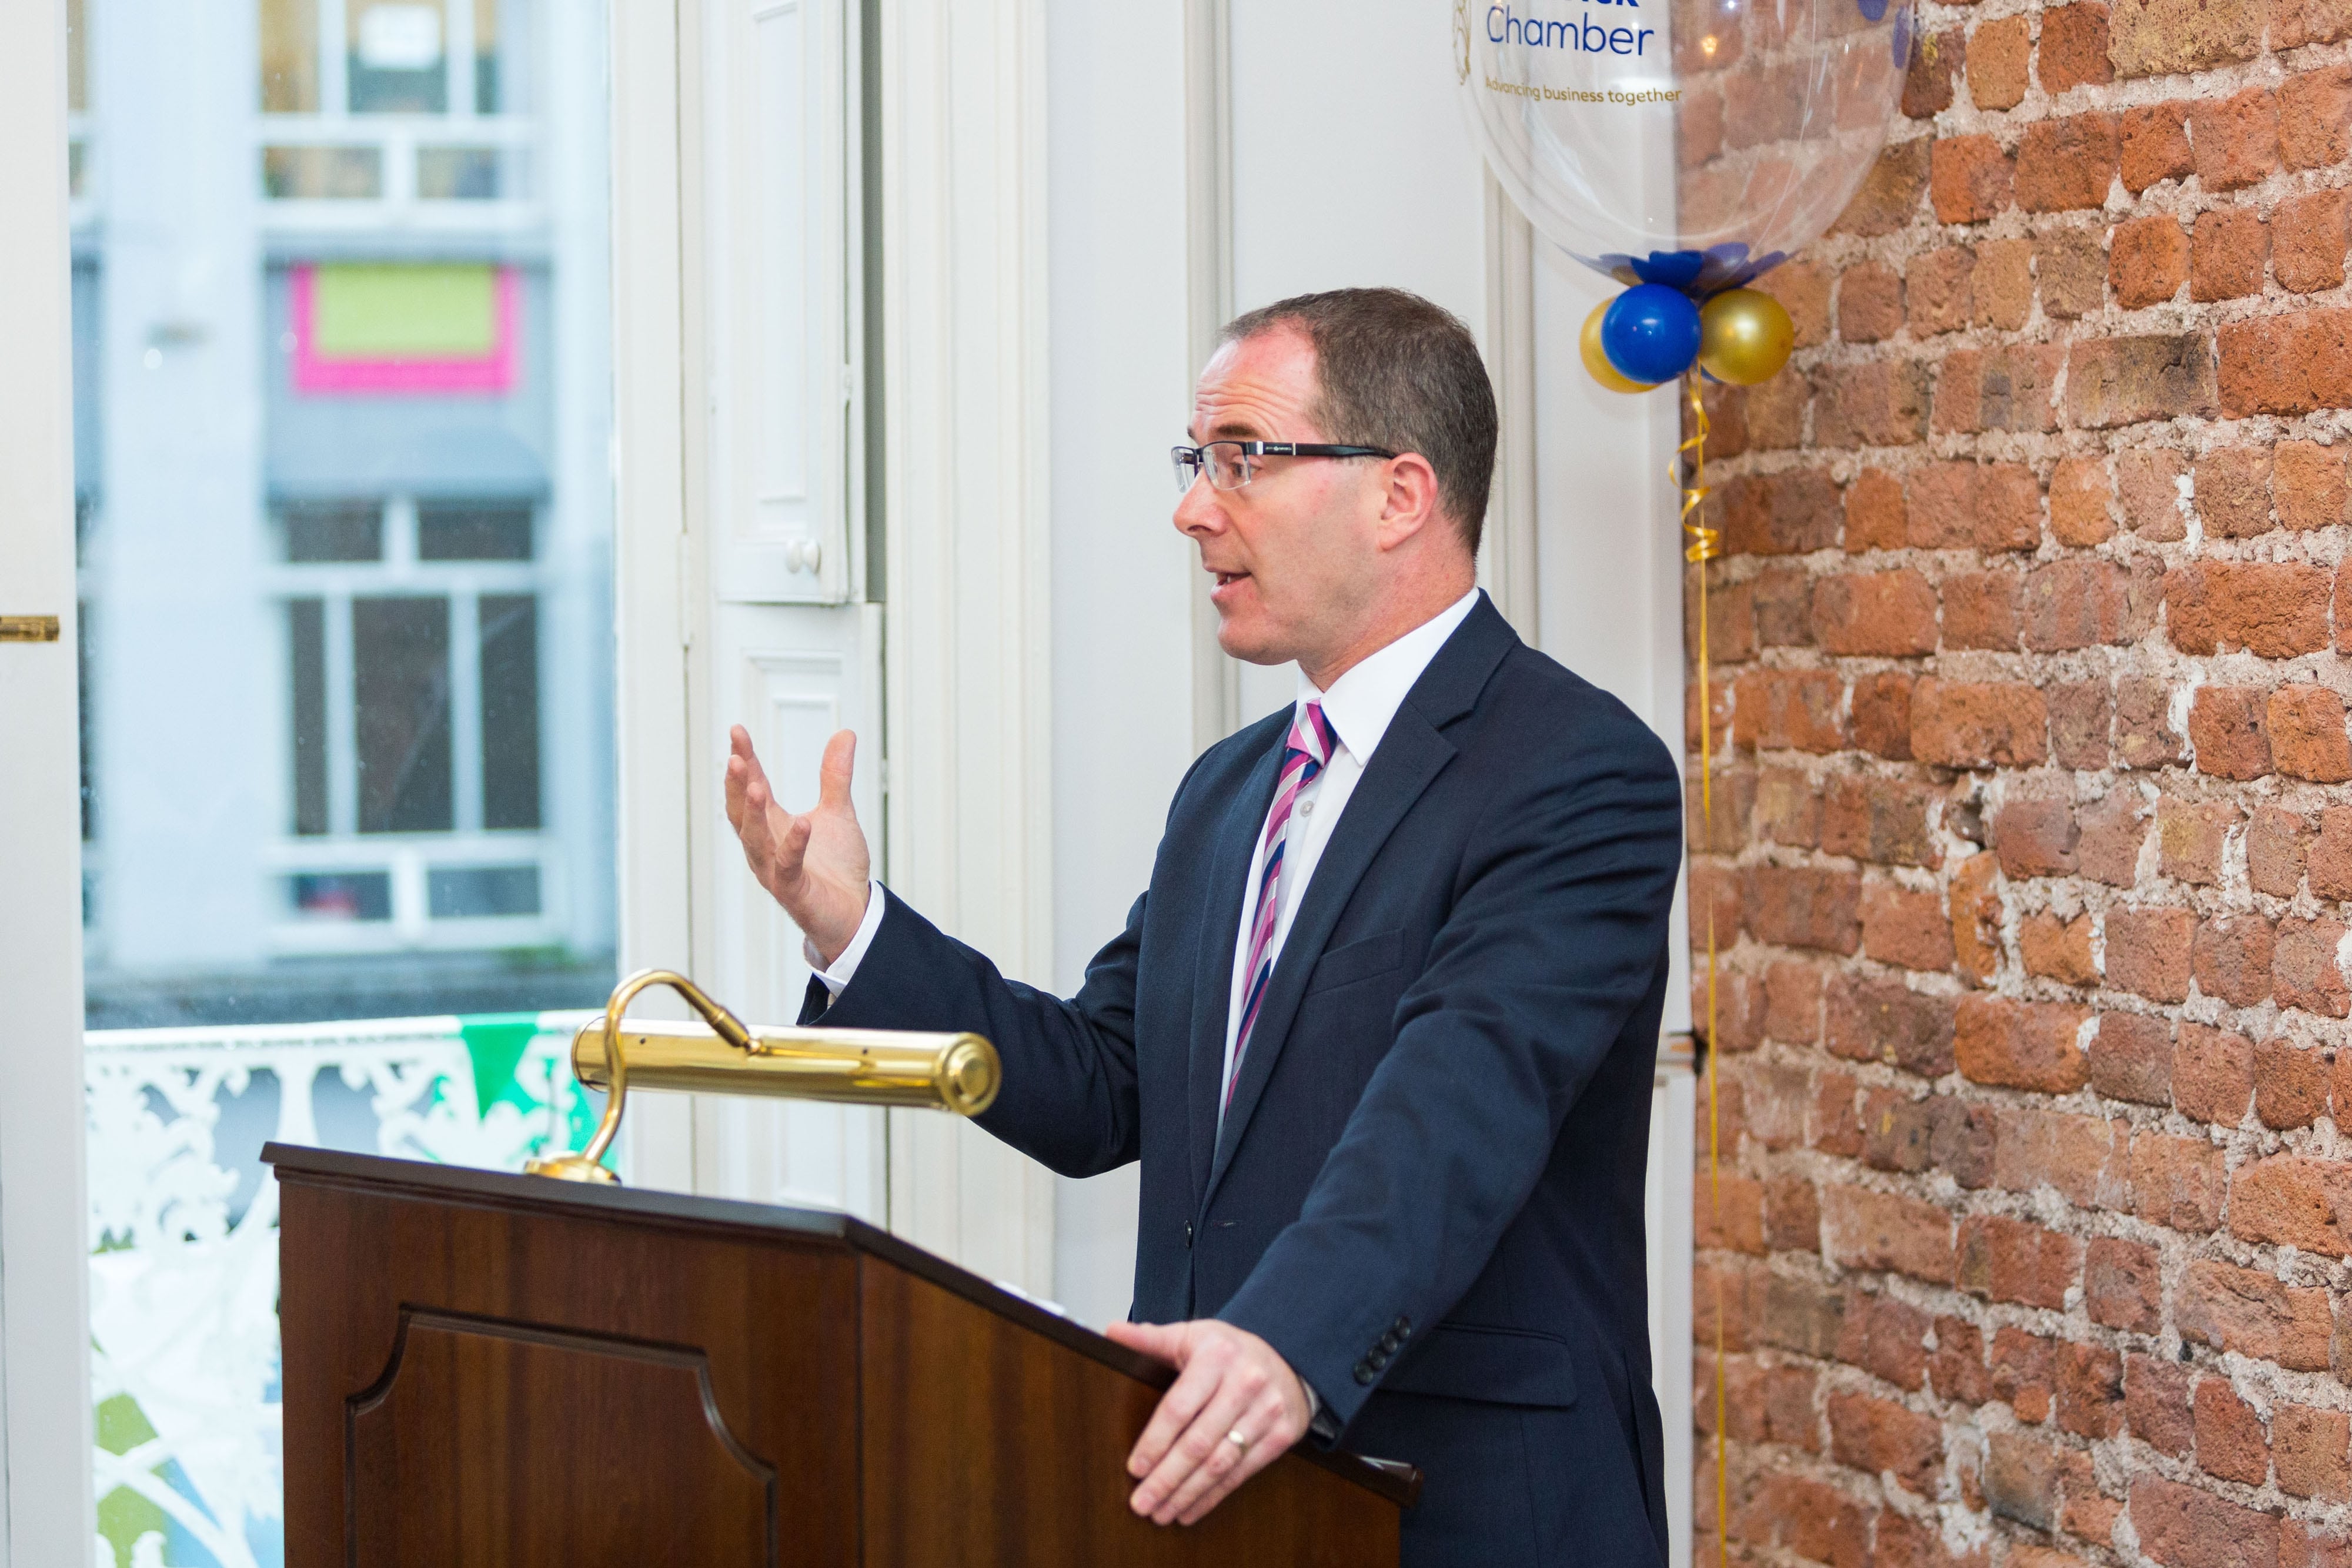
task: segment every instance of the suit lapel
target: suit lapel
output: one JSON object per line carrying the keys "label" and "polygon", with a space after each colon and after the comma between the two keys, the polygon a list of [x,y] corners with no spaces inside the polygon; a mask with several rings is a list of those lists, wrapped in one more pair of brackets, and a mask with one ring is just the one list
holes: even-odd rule
{"label": "suit lapel", "polygon": [[1355,889],[1395,827],[1455,753],[1454,748],[1409,706],[1401,707],[1358,784],[1315,869],[1276,960],[1223,1119],[1202,1202],[1213,1197],[1269,1079],[1304,995],[1307,979]]}
{"label": "suit lapel", "polygon": [[1282,750],[1279,744],[1269,746],[1225,807],[1211,847],[1212,860],[1197,947],[1188,1079],[1189,1148],[1192,1191],[1198,1200],[1207,1186],[1218,1124],[1218,1109],[1236,942],[1251,858],[1273,797]]}
{"label": "suit lapel", "polygon": [[[1205,1210],[1232,1160],[1285,1045],[1312,971],[1355,890],[1398,824],[1457,752],[1440,731],[1473,709],[1486,683],[1518,639],[1483,592],[1469,616],[1440,650],[1395,714],[1331,834],[1281,948],[1215,1144],[1200,1207]],[[1219,1052],[1239,905],[1237,894],[1223,926],[1226,982],[1218,992]],[[1271,777],[1254,821],[1261,822],[1271,800]],[[1192,1125],[1197,1147],[1202,1113],[1196,1093]],[[1217,1124],[1213,1086],[1207,1121]]]}

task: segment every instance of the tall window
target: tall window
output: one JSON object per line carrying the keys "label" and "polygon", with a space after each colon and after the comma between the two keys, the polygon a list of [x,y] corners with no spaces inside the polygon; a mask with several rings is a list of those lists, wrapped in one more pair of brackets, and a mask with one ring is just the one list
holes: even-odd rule
{"label": "tall window", "polygon": [[572,1009],[601,1004],[614,978],[611,454],[604,15],[602,0],[212,0],[198,5],[67,0],[73,34],[75,431],[82,612],[90,1281],[98,1562],[119,1568],[278,1568],[283,1561],[276,1337],[276,1188],[257,1157],[268,1138],[512,1169],[529,1154],[584,1142],[590,1115],[562,1063]]}
{"label": "tall window", "polygon": [[542,857],[540,576],[534,505],[523,500],[395,497],[289,502],[277,508],[288,652],[289,841],[281,846],[285,925],[276,938],[289,951],[379,950],[397,946],[531,943],[554,929],[561,866]]}

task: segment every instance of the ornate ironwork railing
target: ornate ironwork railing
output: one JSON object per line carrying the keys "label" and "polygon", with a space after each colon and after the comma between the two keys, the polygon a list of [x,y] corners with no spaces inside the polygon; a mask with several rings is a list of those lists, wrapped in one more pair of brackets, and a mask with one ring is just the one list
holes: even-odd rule
{"label": "ornate ironwork railing", "polygon": [[527,1160],[581,1148],[595,1126],[597,1110],[572,1081],[569,1038],[585,1014],[564,1012],[293,1025],[94,1031],[86,1040],[90,1288],[100,1568],[278,1568],[283,1557],[277,1318],[277,1190],[258,1152],[271,1139],[476,1166],[520,1170]]}

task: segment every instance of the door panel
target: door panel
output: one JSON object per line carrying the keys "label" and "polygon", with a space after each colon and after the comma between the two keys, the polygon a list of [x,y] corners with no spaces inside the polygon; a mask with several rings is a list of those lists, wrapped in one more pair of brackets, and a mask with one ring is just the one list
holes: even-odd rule
{"label": "door panel", "polygon": [[[729,724],[746,727],[787,810],[804,810],[813,801],[823,747],[835,730],[852,727],[862,738],[852,797],[880,862],[881,779],[878,661],[879,606],[764,607],[720,604],[714,611],[710,653],[719,696],[715,746],[723,753]],[[877,1109],[711,1097],[698,1103],[698,1190],[753,1200],[843,1208],[879,1225],[887,1223],[885,1113]],[[810,976],[799,931],[750,873],[730,833],[720,832],[713,871],[719,945],[716,992],[750,1022],[788,1024],[796,1021]]]}
{"label": "door panel", "polygon": [[860,595],[862,496],[858,375],[863,350],[855,254],[858,145],[846,132],[856,121],[856,7],[825,0],[709,0],[703,10],[703,193],[708,224],[712,576],[719,599],[730,602],[841,602]]}

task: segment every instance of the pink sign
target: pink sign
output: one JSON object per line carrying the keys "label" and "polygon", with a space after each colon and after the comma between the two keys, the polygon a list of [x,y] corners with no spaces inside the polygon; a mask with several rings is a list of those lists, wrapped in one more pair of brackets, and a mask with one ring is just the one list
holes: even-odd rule
{"label": "pink sign", "polygon": [[491,320],[486,349],[480,352],[342,352],[320,341],[318,267],[305,264],[290,269],[294,388],[305,395],[496,395],[509,392],[515,384],[519,344],[520,288],[515,268],[496,267],[491,287]]}

